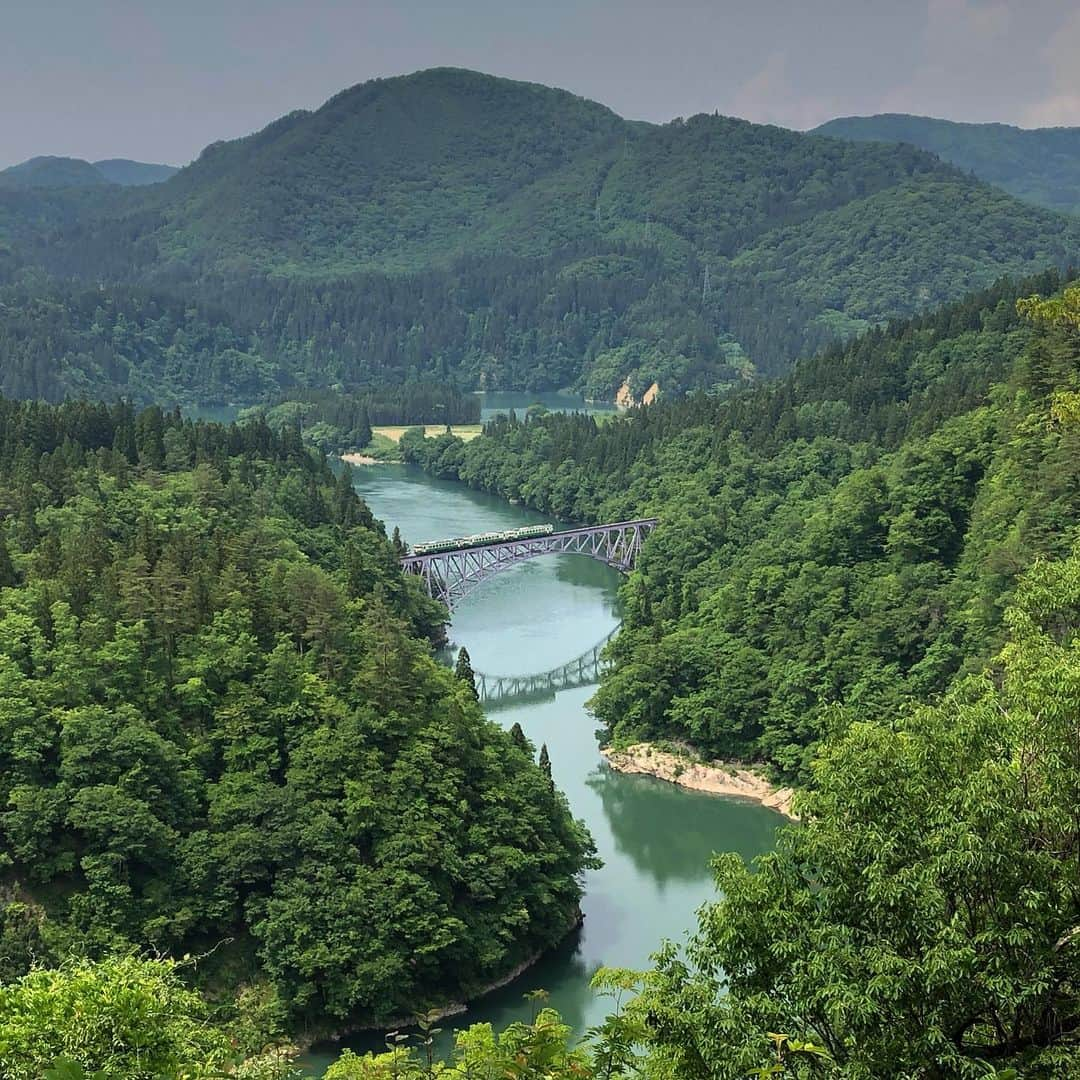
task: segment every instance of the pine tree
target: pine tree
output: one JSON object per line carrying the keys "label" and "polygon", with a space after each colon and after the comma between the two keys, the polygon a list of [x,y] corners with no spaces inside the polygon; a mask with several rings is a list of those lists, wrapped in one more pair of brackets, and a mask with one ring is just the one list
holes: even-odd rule
{"label": "pine tree", "polygon": [[373,436],[368,411],[365,406],[361,406],[358,417],[358,421],[355,428],[357,446],[362,449],[370,444]]}
{"label": "pine tree", "polygon": [[464,682],[468,684],[475,699],[479,701],[479,694],[476,685],[475,677],[468,652],[466,648],[462,647],[459,651],[455,667],[455,675]]}
{"label": "pine tree", "polygon": [[345,528],[356,524],[357,501],[353,486],[352,471],[347,462],[336,478],[334,493],[334,512],[337,523]]}
{"label": "pine tree", "polygon": [[539,767],[547,778],[550,785],[554,788],[550,757],[546,742],[541,747],[539,758]]}
{"label": "pine tree", "polygon": [[392,535],[392,545],[396,554],[400,557],[406,553],[406,548],[401,536],[399,527],[395,526]]}
{"label": "pine tree", "polygon": [[515,722],[510,729],[509,733],[513,741],[519,748],[528,752],[529,746],[528,741],[519,722]]}
{"label": "pine tree", "polygon": [[0,538],[0,588],[12,586],[18,584],[18,576],[10,556],[9,549],[4,541]]}

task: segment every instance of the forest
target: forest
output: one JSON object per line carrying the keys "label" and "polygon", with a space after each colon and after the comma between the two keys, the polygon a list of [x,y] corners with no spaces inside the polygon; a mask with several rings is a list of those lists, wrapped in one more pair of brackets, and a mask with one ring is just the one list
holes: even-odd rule
{"label": "forest", "polygon": [[[748,868],[737,855],[722,856],[714,863],[719,899],[703,909],[685,952],[666,944],[651,971],[600,970],[592,987],[609,1002],[608,1016],[580,1040],[536,994],[533,1017],[496,1032],[486,1023],[461,1030],[447,1059],[435,1047],[439,1026],[422,1016],[416,1033],[391,1032],[385,1054],[344,1052],[326,1071],[327,1080],[474,1080],[477,1076],[527,1080],[776,1080],[860,1080],[899,1076],[1055,1080],[1075,1076],[1080,1059],[1080,956],[1077,943],[1080,764],[1075,731],[1080,702],[1080,553],[1035,562],[1018,580],[1004,618],[1006,643],[984,672],[963,677],[942,699],[880,720],[854,714],[832,732],[797,807],[802,821],[781,831],[776,849]],[[191,962],[116,955],[39,968],[0,984],[0,1043],[11,1080],[206,1080],[227,1075],[252,1080],[299,1080],[287,1048],[271,1045],[258,1052],[275,1006],[248,992],[223,1017],[189,986]],[[1075,393],[1059,401],[1059,424],[1080,425]]]}
{"label": "forest", "polygon": [[[0,175],[0,1080],[296,1080],[299,1047],[349,1031],[388,1032],[385,1052],[341,1052],[325,1080],[982,1080],[1080,1078],[1080,285],[1073,270],[1080,231],[1057,187],[1072,183],[1047,141],[1009,165],[1017,139],[1003,132],[799,133],[713,114],[642,124],[567,92],[450,68],[361,84],[244,138],[218,143],[159,184],[138,163],[39,158]],[[548,750],[484,717],[467,653],[441,663],[449,613],[398,567],[401,550],[327,453],[366,443],[374,425],[478,421],[476,390],[569,388],[604,399],[657,382],[659,400],[616,417],[530,411],[496,417],[475,440],[407,431],[400,452],[410,464],[566,521],[660,518],[620,595],[622,622],[590,706],[606,746],[647,743],[754,768],[797,789],[793,820],[754,864],[721,851],[712,863],[716,892],[683,942],[661,942],[645,969],[589,972],[608,1015],[580,1037],[538,991],[528,1020],[440,1031],[442,1010],[478,996],[580,927],[585,873],[599,866],[596,844],[554,783]],[[229,427],[188,418],[194,405],[249,406]]]}
{"label": "forest", "polygon": [[[289,427],[278,434],[261,419],[228,428],[125,405],[19,403],[0,398],[0,891],[0,983],[6,988],[74,957],[108,964],[136,954],[192,958],[186,982],[236,1029],[257,1031],[261,1040],[385,1022],[467,996],[561,938],[576,924],[582,871],[594,862],[592,843],[525,744],[483,718],[472,688],[432,657],[447,614],[397,567],[396,552],[353,489],[348,469],[336,472]],[[3,1076],[40,1075],[8,1071],[8,1033],[0,1031]]]}
{"label": "forest", "polygon": [[[728,388],[755,374],[771,376],[833,342],[987,286],[1003,274],[1024,275],[1071,262],[1080,243],[1077,221],[1016,199],[913,146],[846,141],[704,114],[658,126],[624,120],[601,105],[549,88],[453,69],[439,69],[350,87],[313,112],[296,111],[247,138],[215,144],[166,182],[143,186],[0,188],[0,253],[38,275],[0,306],[0,336],[18,344],[7,393],[132,395],[142,403],[255,402],[300,387],[362,389],[428,378],[451,381],[463,389],[577,390],[610,401],[625,381],[636,396],[656,381],[665,394]],[[23,312],[26,289],[49,298]],[[123,312],[126,333],[110,333]]]}
{"label": "forest", "polygon": [[982,668],[1002,645],[1003,616],[1018,576],[1038,558],[1068,555],[1080,517],[1077,432],[1053,419],[1061,396],[1077,391],[1079,347],[1075,331],[1035,323],[1017,310],[1018,298],[1061,289],[1061,278],[1046,275],[1016,283],[1007,282],[929,315],[892,325],[801,363],[784,379],[722,397],[695,396],[659,403],[606,423],[578,414],[496,418],[472,443],[407,434],[402,453],[428,469],[571,520],[662,519],[624,593],[624,628],[610,649],[614,665],[592,701],[597,716],[614,742],[683,740],[711,756],[766,762],[782,777],[806,784],[821,741],[847,707],[877,720],[944,690],[959,673]]}
{"label": "forest", "polygon": [[1026,201],[1065,213],[1080,214],[1080,128],[1063,126],[1031,129],[998,123],[965,123],[905,114],[884,114],[873,116],[836,118],[814,129],[814,133],[856,141],[901,142],[929,151]]}

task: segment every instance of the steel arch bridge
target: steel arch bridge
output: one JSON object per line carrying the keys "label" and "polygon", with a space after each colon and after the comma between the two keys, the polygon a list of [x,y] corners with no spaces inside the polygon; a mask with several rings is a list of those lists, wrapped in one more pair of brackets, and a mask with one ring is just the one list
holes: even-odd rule
{"label": "steel arch bridge", "polygon": [[495,675],[476,671],[474,676],[480,701],[489,712],[529,700],[547,700],[559,691],[598,684],[606,665],[602,654],[604,647],[618,634],[618,626],[600,641],[573,659],[548,671],[521,675]]}
{"label": "steel arch bridge", "polygon": [[549,554],[575,554],[588,556],[624,572],[633,568],[645,538],[658,522],[657,518],[634,520],[562,531],[543,536],[504,541],[428,554],[403,556],[400,561],[403,571],[423,578],[429,594],[451,609],[487,579],[518,563]]}

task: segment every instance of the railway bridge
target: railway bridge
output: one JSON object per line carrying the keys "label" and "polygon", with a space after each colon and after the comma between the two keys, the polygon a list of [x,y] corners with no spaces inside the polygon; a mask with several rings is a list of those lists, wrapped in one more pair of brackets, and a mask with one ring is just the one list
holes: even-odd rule
{"label": "railway bridge", "polygon": [[407,554],[401,558],[402,570],[422,578],[430,595],[452,609],[484,581],[502,571],[524,561],[550,554],[578,554],[601,561],[623,572],[632,570],[646,537],[658,523],[658,519],[648,518],[567,530],[536,536],[472,545],[420,554]]}

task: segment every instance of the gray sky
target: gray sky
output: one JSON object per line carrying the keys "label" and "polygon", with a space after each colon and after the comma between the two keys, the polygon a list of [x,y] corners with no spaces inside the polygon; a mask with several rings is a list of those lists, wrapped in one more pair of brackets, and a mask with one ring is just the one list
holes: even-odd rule
{"label": "gray sky", "polygon": [[1028,126],[1080,125],[1080,3],[1072,0],[638,0],[112,0],[0,0],[0,167],[40,154],[185,163],[210,142],[247,134],[294,108],[315,108],[333,93],[366,79],[440,65],[460,66],[560,86],[609,105],[625,116],[659,121],[711,110],[796,128],[811,127],[833,116],[899,110],[978,122],[996,120]]}

